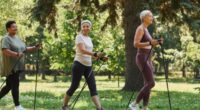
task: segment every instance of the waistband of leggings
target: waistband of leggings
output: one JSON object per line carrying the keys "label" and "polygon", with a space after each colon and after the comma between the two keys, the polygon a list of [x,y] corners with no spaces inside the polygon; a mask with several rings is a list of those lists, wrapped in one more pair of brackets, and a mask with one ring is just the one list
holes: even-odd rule
{"label": "waistband of leggings", "polygon": [[145,54],[149,54],[151,50],[151,55],[152,53],[151,49],[139,49],[138,48],[137,53]]}
{"label": "waistband of leggings", "polygon": [[83,64],[78,61],[76,61],[75,59],[74,64],[78,64],[79,65],[87,68],[91,68],[93,66],[87,66]]}

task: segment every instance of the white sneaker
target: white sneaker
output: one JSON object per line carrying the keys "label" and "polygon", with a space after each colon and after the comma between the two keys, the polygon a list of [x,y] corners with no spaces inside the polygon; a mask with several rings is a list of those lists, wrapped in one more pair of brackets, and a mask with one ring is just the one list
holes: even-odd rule
{"label": "white sneaker", "polygon": [[15,110],[26,110],[20,105],[18,106],[17,107],[16,105]]}
{"label": "white sneaker", "polygon": [[61,110],[69,110],[71,109],[67,106],[63,106],[62,108],[61,106]]}
{"label": "white sneaker", "polygon": [[139,110],[139,108],[138,104],[131,103],[129,106],[130,109],[133,110]]}

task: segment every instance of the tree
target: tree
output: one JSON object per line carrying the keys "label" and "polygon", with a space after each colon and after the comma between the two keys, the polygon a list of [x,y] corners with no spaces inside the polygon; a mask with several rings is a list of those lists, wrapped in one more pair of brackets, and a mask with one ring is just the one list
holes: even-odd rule
{"label": "tree", "polygon": [[[81,6],[76,9],[77,15],[76,19],[80,22],[82,17],[85,16],[83,13],[86,12],[91,15],[94,15],[94,19],[96,14],[95,11],[96,10],[100,12],[103,12],[107,10],[108,10],[109,15],[105,21],[104,26],[103,24],[102,29],[105,29],[106,26],[110,24],[112,26],[116,26],[117,22],[117,7],[120,3],[120,7],[123,7],[123,3],[125,3],[124,6],[126,6],[124,14],[124,19],[125,23],[124,27],[126,35],[125,33],[125,35],[126,61],[126,84],[125,89],[129,89],[132,88],[133,90],[133,82],[129,82],[131,81],[135,81],[136,83],[136,80],[133,80],[130,78],[137,79],[135,76],[139,74],[139,72],[136,65],[135,66],[134,60],[133,60],[136,53],[136,49],[133,48],[133,39],[134,31],[139,22],[139,20],[135,15],[139,12],[141,11],[141,7],[138,7],[143,3],[141,2],[134,2],[131,0],[130,0],[127,2],[120,1],[114,0],[110,0],[107,2],[101,5],[100,6],[100,2],[97,0],[92,0],[91,2],[86,0],[81,0],[79,3],[78,1],[74,4]],[[51,16],[50,18],[47,14],[47,16],[40,20],[39,21],[45,20],[48,19],[55,19]],[[39,10],[38,9],[41,9],[38,7],[34,8],[38,11],[33,11],[33,14],[40,12],[42,12],[42,10]],[[138,10],[133,10],[130,5],[137,6]],[[42,6],[42,1],[40,0],[37,1],[38,6],[41,6]],[[93,6],[94,4],[95,8],[90,8],[90,6]],[[132,13],[131,11],[135,12],[130,16],[129,14]],[[136,73],[136,75],[131,75],[132,73]],[[78,9],[81,8],[82,8],[82,10]],[[135,25],[134,22],[137,22]],[[128,24],[132,24],[133,25],[128,25]],[[137,85],[136,88],[138,89]],[[143,83],[138,83],[141,84]]]}
{"label": "tree", "polygon": [[123,14],[124,18],[124,24],[125,42],[126,60],[126,69],[125,76],[126,80],[125,83],[124,90],[139,90],[143,84],[142,75],[140,75],[140,73],[135,62],[135,58],[137,51],[137,49],[133,47],[133,42],[135,31],[140,22],[140,21],[137,16],[142,9],[143,7],[143,3],[146,1],[130,0],[126,0],[124,6],[124,10]]}
{"label": "tree", "polygon": [[[100,13],[107,12],[108,14],[107,18],[106,18],[102,29],[105,29],[108,25],[115,26],[121,23],[123,24],[125,45],[125,52],[126,60],[125,69],[126,67],[125,77],[126,81],[125,82],[124,90],[139,90],[142,84],[142,75],[138,78],[139,72],[135,64],[135,60],[136,50],[133,46],[133,38],[136,28],[140,22],[139,18],[138,16],[141,10],[146,9],[151,9],[156,16],[160,16],[156,20],[161,23],[158,24],[162,24],[165,26],[162,26],[165,31],[164,35],[176,35],[173,31],[168,32],[171,27],[182,24],[182,23],[187,24],[191,27],[197,27],[200,25],[194,25],[195,23],[199,24],[198,20],[199,18],[199,6],[200,2],[196,0],[189,1],[187,0],[131,0],[109,0],[105,1],[99,0],[75,0],[75,2],[65,6],[67,10],[70,9],[74,11],[77,15],[74,19],[79,25],[82,18],[88,16],[93,16],[94,19],[97,20],[97,16]],[[45,17],[41,17],[43,18],[38,21],[47,20],[51,21],[48,23],[50,28],[54,28],[55,25],[50,25],[56,23],[50,22],[55,20],[54,16],[48,16],[48,12]],[[46,4],[41,4],[41,2],[46,0],[37,0],[37,4],[40,4],[40,6],[44,6]],[[44,10],[38,10],[32,13],[37,13],[42,11],[43,13],[47,12]],[[53,9],[51,8],[55,5],[49,5],[49,9]],[[122,22],[117,22],[118,19],[122,20]],[[195,33],[200,30],[196,28],[197,30],[193,32]],[[123,15],[119,18],[120,13]],[[168,49],[172,45],[168,45]],[[195,22],[191,21],[193,18]],[[195,11],[191,11],[192,8]],[[178,45],[173,48],[177,48]],[[167,27],[167,31],[165,27]],[[139,83],[137,80],[139,79]],[[51,2],[54,3],[56,2]]]}

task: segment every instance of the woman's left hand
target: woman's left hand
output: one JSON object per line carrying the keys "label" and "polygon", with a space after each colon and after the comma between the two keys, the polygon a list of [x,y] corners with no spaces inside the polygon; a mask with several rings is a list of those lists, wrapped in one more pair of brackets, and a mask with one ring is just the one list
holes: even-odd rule
{"label": "woman's left hand", "polygon": [[108,61],[109,58],[107,57],[103,57],[99,60],[105,61],[104,62]]}
{"label": "woman's left hand", "polygon": [[38,44],[36,44],[35,47],[37,50],[42,48],[42,44],[40,43]]}
{"label": "woman's left hand", "polygon": [[108,61],[109,58],[107,57],[100,57],[102,58],[98,57],[92,57],[96,60],[100,60],[105,62]]}
{"label": "woman's left hand", "polygon": [[100,58],[96,57],[93,56],[94,59],[97,60]]}
{"label": "woman's left hand", "polygon": [[164,38],[162,36],[159,40],[159,44],[162,45],[164,41]]}

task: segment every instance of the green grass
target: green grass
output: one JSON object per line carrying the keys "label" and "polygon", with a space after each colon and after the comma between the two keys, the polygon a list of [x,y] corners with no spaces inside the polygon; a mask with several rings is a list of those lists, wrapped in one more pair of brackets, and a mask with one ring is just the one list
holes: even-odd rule
{"label": "green grass", "polygon": [[[171,93],[172,103],[173,110],[200,110],[200,94],[194,88],[200,86],[198,81],[193,81],[192,79],[174,78],[169,78],[171,79],[169,84]],[[38,84],[38,88],[36,110],[58,110],[62,104],[63,96],[70,85],[70,77],[59,77],[57,82],[53,82],[52,77],[47,77],[48,80],[39,80]],[[131,94],[131,92],[120,91],[124,84],[124,80],[125,79],[121,78],[120,83],[120,87],[118,87],[117,80],[113,79],[111,81],[107,80],[107,77],[97,76],[96,78],[97,82],[97,86],[100,98],[103,106],[108,110],[125,110],[128,101]],[[165,81],[162,76],[156,78],[157,81],[152,93],[150,102],[149,107],[152,110],[169,110],[168,105],[168,101]],[[26,81],[22,81],[20,85],[21,97],[20,95],[21,104],[28,110],[33,110],[34,88],[34,77],[28,76]],[[80,98],[75,107],[75,110],[96,110],[90,98],[88,88],[86,88]],[[13,105],[12,98],[10,94],[9,94],[0,101],[0,110],[13,110]],[[82,86],[84,80],[82,80],[80,87],[76,92],[72,99],[73,100]]]}

